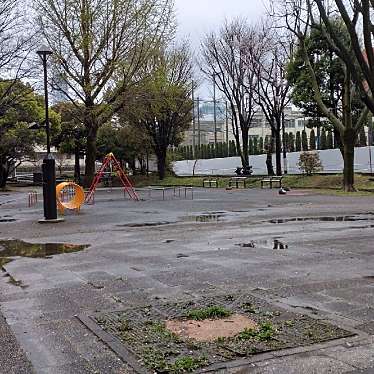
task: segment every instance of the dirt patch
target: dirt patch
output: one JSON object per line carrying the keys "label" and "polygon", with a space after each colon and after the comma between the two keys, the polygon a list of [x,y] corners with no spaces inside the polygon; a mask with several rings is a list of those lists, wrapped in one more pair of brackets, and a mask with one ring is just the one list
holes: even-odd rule
{"label": "dirt patch", "polygon": [[235,336],[246,329],[255,329],[259,326],[254,321],[245,316],[238,314],[234,314],[228,318],[211,320],[211,319],[202,321],[188,320],[170,320],[166,322],[166,328],[174,334],[183,338],[187,338],[202,342],[212,342],[220,338],[229,338]]}
{"label": "dirt patch", "polygon": [[[113,343],[113,348],[126,362],[129,358],[150,372],[165,373],[181,373],[194,371],[206,367],[214,368],[214,373],[219,368],[225,368],[228,362],[261,353],[305,346],[354,335],[353,333],[319,320],[281,309],[251,295],[243,294],[225,295],[207,295],[203,298],[172,303],[149,305],[132,309],[96,314],[93,318],[107,334],[105,340],[110,347],[114,337],[121,339],[126,355],[117,350],[117,343]],[[224,320],[231,321],[235,316],[243,316],[248,318],[245,325],[239,327],[236,334],[232,330],[232,335],[225,337],[225,325]],[[209,334],[215,327],[218,331],[215,337]],[[249,321],[256,324],[257,328],[250,328]],[[197,327],[195,336],[189,330]],[[227,329],[233,330],[232,321]],[[176,321],[183,321],[186,323],[177,325]],[[192,335],[193,340],[186,334]],[[202,336],[205,340],[198,340]]]}

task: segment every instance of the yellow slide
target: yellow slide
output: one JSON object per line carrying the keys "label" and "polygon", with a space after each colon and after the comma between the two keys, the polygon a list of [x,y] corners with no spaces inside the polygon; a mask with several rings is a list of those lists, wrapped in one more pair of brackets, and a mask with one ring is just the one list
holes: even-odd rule
{"label": "yellow slide", "polygon": [[59,210],[61,214],[64,214],[65,209],[71,210],[75,210],[79,211],[85,200],[85,195],[84,191],[82,187],[72,182],[63,182],[56,186],[56,190],[57,204]]}

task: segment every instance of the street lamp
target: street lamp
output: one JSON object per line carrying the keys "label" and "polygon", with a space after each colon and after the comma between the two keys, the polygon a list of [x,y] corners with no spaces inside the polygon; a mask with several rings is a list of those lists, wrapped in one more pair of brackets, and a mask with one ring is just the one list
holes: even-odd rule
{"label": "street lamp", "polygon": [[42,166],[43,180],[43,196],[44,216],[44,220],[38,221],[41,223],[58,222],[57,215],[56,190],[55,161],[51,155],[50,148],[50,136],[49,113],[47,77],[47,61],[49,56],[53,53],[47,46],[43,45],[36,52],[43,62],[44,78],[45,111],[45,121],[47,141],[47,156],[44,158]]}

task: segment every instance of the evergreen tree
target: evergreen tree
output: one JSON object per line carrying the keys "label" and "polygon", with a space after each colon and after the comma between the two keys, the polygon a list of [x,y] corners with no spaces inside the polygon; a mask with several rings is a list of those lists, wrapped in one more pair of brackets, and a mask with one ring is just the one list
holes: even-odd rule
{"label": "evergreen tree", "polygon": [[310,142],[309,149],[312,150],[316,150],[316,139],[314,129],[312,129],[310,133],[310,137],[309,144]]}
{"label": "evergreen tree", "polygon": [[230,157],[234,157],[235,155],[235,143],[232,139],[230,142],[229,140],[229,153]]}
{"label": "evergreen tree", "polygon": [[332,131],[329,130],[327,134],[327,149],[332,149],[334,148],[334,144],[333,139]]}
{"label": "evergreen tree", "polygon": [[204,144],[204,159],[209,159],[210,157],[210,153],[209,144]]}
{"label": "evergreen tree", "polygon": [[321,138],[320,145],[321,150],[325,150],[328,149],[327,142],[326,132],[325,129],[323,129],[321,134]]}
{"label": "evergreen tree", "polygon": [[204,159],[205,157],[205,153],[204,144],[201,144],[200,147],[199,151],[200,159]]}
{"label": "evergreen tree", "polygon": [[195,158],[198,159],[200,158],[200,154],[198,145],[195,145]]}
{"label": "evergreen tree", "polygon": [[208,149],[207,154],[208,154],[207,158],[210,159],[214,158],[214,145],[211,143],[208,144]]}
{"label": "evergreen tree", "polygon": [[300,152],[302,150],[301,137],[300,131],[297,131],[296,135],[295,148],[296,152]]}
{"label": "evergreen tree", "polygon": [[293,133],[291,131],[288,135],[288,146],[289,152],[295,152],[295,137]]}
{"label": "evergreen tree", "polygon": [[248,147],[248,151],[249,155],[254,155],[253,140],[253,138],[251,137],[249,138]]}
{"label": "evergreen tree", "polygon": [[365,127],[362,127],[359,133],[359,146],[362,147],[366,147],[367,145],[367,139],[365,129]]}
{"label": "evergreen tree", "polygon": [[[286,152],[290,152],[289,147],[289,135],[287,132],[285,133],[284,134],[283,144],[286,150]],[[265,145],[266,143],[266,138],[265,140]]]}
{"label": "evergreen tree", "polygon": [[303,130],[302,133],[302,149],[303,151],[307,151],[309,150],[308,147],[308,141],[307,134],[305,130]]}
{"label": "evergreen tree", "polygon": [[228,154],[227,149],[227,144],[228,143],[224,142],[222,144],[222,152],[221,150],[222,154],[222,158],[226,158],[227,156],[227,152]]}
{"label": "evergreen tree", "polygon": [[254,153],[252,154],[257,155],[258,153],[258,141],[257,137],[254,137],[253,140],[253,151]]}
{"label": "evergreen tree", "polygon": [[191,144],[189,147],[189,159],[192,160],[194,159],[193,148],[193,147]]}
{"label": "evergreen tree", "polygon": [[263,154],[264,152],[264,142],[263,137],[261,137],[259,138],[258,147],[258,152],[259,154]]}
{"label": "evergreen tree", "polygon": [[223,144],[224,143],[220,142],[217,145],[217,152],[216,157],[219,158],[223,158]]}

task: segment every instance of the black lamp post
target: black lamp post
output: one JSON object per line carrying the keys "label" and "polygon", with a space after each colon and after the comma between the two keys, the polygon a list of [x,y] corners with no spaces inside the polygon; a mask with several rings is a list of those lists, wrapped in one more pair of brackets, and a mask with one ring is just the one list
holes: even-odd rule
{"label": "black lamp post", "polygon": [[45,106],[45,121],[47,141],[47,156],[44,158],[42,166],[43,180],[43,191],[44,219],[38,222],[57,222],[56,184],[55,167],[55,161],[51,155],[50,150],[50,135],[49,112],[48,96],[47,75],[47,59],[53,52],[47,47],[43,45],[37,52],[43,63],[44,75],[44,84]]}

